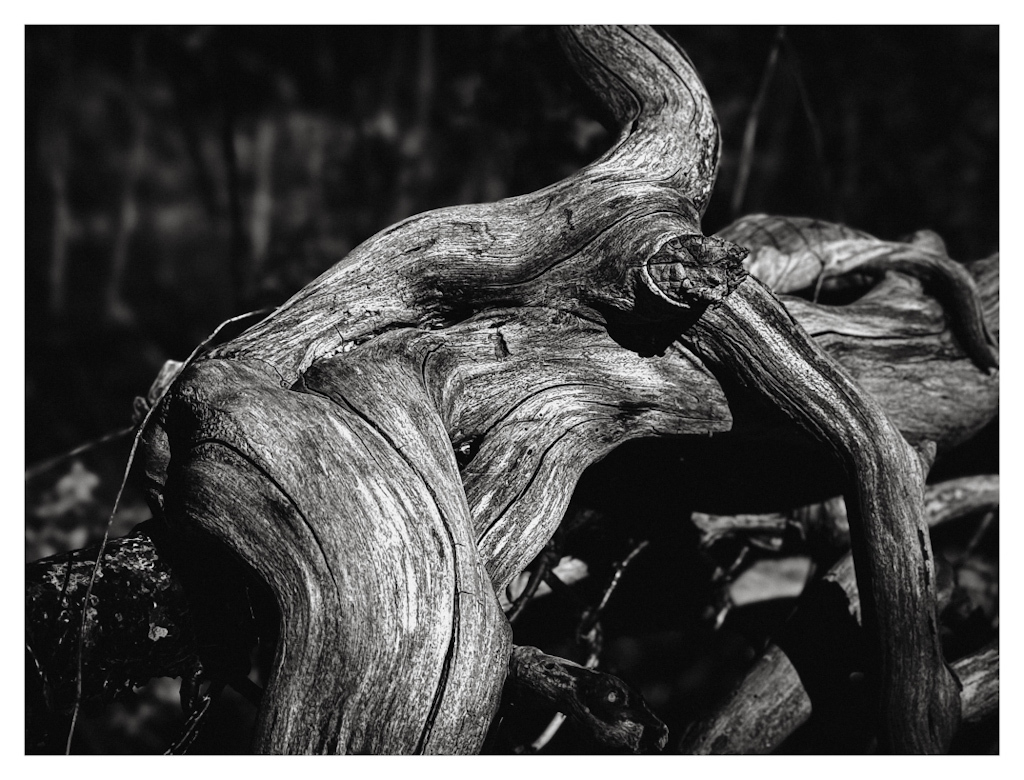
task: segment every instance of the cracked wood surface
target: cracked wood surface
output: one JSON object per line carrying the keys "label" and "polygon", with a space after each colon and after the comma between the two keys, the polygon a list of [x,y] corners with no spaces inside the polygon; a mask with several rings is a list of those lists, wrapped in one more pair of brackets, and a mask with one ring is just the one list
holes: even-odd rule
{"label": "cracked wood surface", "polygon": [[[476,529],[488,528],[514,495],[521,498],[507,513],[508,537],[492,537],[491,552],[483,556],[497,586],[526,565],[525,554],[500,555],[523,530],[542,538],[562,517],[578,475],[607,450],[634,437],[676,436],[707,446],[721,438],[727,450],[749,452],[761,439],[776,440],[778,430],[747,419],[734,428],[722,387],[682,348],[675,344],[660,357],[643,359],[615,344],[603,328],[564,313],[537,309],[507,321],[500,312],[481,315],[449,330],[432,332],[409,329],[389,335],[395,349],[387,358],[417,367],[422,388],[432,388],[456,458]],[[890,297],[870,293],[859,302],[840,307],[822,307],[786,297],[788,307],[825,350],[842,362],[861,385],[871,385],[878,400],[910,441],[935,440],[940,455],[959,445],[995,417],[998,411],[998,383],[975,370],[965,354],[957,349],[937,303],[913,286]],[[73,648],[70,637],[80,623],[72,610],[52,624],[47,616],[60,598],[63,569],[51,567],[38,578],[39,594],[31,590],[28,603],[45,611],[29,622],[32,646]],[[926,488],[926,512],[956,512],[998,496],[998,482],[968,478]],[[621,422],[601,440],[583,438],[575,451],[550,451],[530,444],[558,437],[560,416],[605,415],[613,407]],[[787,517],[756,515],[744,526],[744,518],[699,515],[697,521],[711,538],[753,527],[781,534]],[[991,327],[998,333],[998,263],[994,259],[973,264]],[[73,667],[66,652],[48,661],[49,676],[57,686]],[[888,340],[864,334],[861,308],[868,304],[875,322],[872,331],[888,330]],[[138,565],[151,576],[161,576],[165,566],[145,562],[154,552],[147,547]],[[345,358],[372,366],[378,355],[358,350]],[[118,636],[117,657],[131,660],[125,638],[112,629],[107,636]],[[104,568],[117,566],[122,553],[111,550]],[[74,559],[75,571],[86,573],[92,561]],[[505,351],[492,350],[498,332],[504,332]],[[913,359],[892,360],[894,344]],[[124,671],[138,685],[150,675]],[[105,585],[116,581],[100,579],[98,595],[105,602]],[[48,625],[69,635],[63,639],[47,634]],[[151,668],[169,671],[158,654]],[[132,594],[147,592],[148,586],[126,588]],[[54,699],[67,703],[66,686]],[[821,333],[818,318],[827,318],[828,329]],[[909,308],[920,312],[916,321],[905,314]],[[719,482],[718,490],[732,494],[731,486]],[[565,480],[551,476],[556,463]],[[744,478],[753,481],[759,475],[752,470]],[[330,362],[321,367],[329,377]]]}
{"label": "cracked wood surface", "polygon": [[761,283],[749,276],[717,309],[709,309],[686,336],[697,352],[713,361],[723,374],[773,405],[829,448],[842,463],[848,481],[844,493],[850,519],[851,539],[871,656],[868,678],[878,700],[876,711],[881,725],[879,734],[884,750],[901,753],[945,752],[959,724],[958,684],[944,665],[937,618],[935,565],[921,507],[926,466],[872,397],[868,395],[800,329],[786,326],[792,317]]}
{"label": "cracked wood surface", "polygon": [[[152,503],[177,528],[202,529],[244,560],[271,589],[281,616],[281,642],[258,722],[257,749],[274,752],[476,752],[495,710],[509,650],[508,631],[476,545],[524,496],[515,496],[483,529],[475,528],[449,440],[418,372],[393,362],[344,360],[325,365],[332,358],[378,350],[395,328],[451,326],[483,307],[545,305],[603,319],[607,312],[633,313],[638,266],[676,234],[697,234],[717,163],[717,126],[707,97],[685,56],[650,28],[571,28],[562,33],[567,54],[624,126],[619,140],[605,156],[568,179],[532,194],[490,204],[454,207],[413,217],[373,237],[251,330],[184,371],[167,396],[160,423],[149,435],[147,465]],[[583,416],[542,447],[539,459],[561,463],[561,445],[580,447],[595,423]],[[487,343],[490,354],[509,352],[506,335]],[[520,548],[512,557],[529,559],[533,553]]]}
{"label": "cracked wood surface", "polygon": [[[192,617],[162,523],[150,520],[141,524],[126,538],[115,540],[107,547],[102,577],[93,592],[97,621],[90,629],[88,658],[104,660],[87,664],[83,681],[84,702],[89,705],[111,700],[157,676],[188,676],[200,668]],[[29,656],[27,729],[33,744],[44,739],[50,726],[48,713],[69,710],[74,700],[74,638],[80,622],[84,590],[99,548],[94,547],[37,561],[27,566],[27,651]],[[812,715],[812,702],[794,665],[778,645],[771,645],[714,713],[691,726],[679,746],[682,753],[766,753],[774,750]],[[955,479],[927,487],[925,510],[932,527],[999,506],[998,476],[980,476]],[[998,648],[994,645],[954,661],[952,665],[960,681],[964,722],[978,722],[999,709]],[[641,737],[649,731],[660,740],[658,721],[630,693],[610,708],[605,705],[598,721],[584,712],[580,725],[605,744],[636,749],[654,745]],[[567,664],[530,648],[515,648],[509,662],[515,691],[570,710],[585,705],[574,684],[543,680],[544,663]],[[844,589],[844,609],[859,615],[859,603],[849,557],[829,577]],[[243,616],[226,641],[253,634],[243,617],[249,613],[244,604],[232,604]],[[722,517],[717,524],[723,533],[749,528],[748,519]],[[782,529],[774,517],[765,521],[781,535]],[[608,681],[604,688],[618,688],[619,683]]]}
{"label": "cracked wood surface", "polygon": [[[674,345],[660,358],[642,358],[619,347],[601,327],[565,313],[539,309],[508,319],[512,312],[488,312],[447,330],[399,329],[343,356],[320,362],[303,376],[300,390],[343,400],[346,389],[367,386],[372,401],[382,381],[411,398],[421,398],[420,411],[427,415],[427,403],[437,409],[445,426],[444,442],[462,462],[461,473],[481,554],[495,588],[501,588],[524,567],[558,524],[580,472],[617,444],[635,436],[698,435],[730,428],[729,406],[716,381],[684,350]],[[917,290],[916,299],[877,294],[847,307],[849,323],[825,307],[790,301],[791,308],[815,331],[815,313],[829,320],[827,331],[818,337],[837,355],[857,357],[851,373],[862,383],[873,375],[886,377],[878,396],[909,437],[936,440],[944,451],[989,421],[998,407],[992,380],[973,368],[962,352],[958,360],[943,359],[943,350],[953,350],[940,306]],[[977,396],[951,395],[940,380],[960,374],[990,401],[979,405]],[[921,355],[922,360],[888,362],[893,343]],[[390,408],[384,420],[405,421],[410,408]],[[887,320],[889,335],[880,350],[877,334]],[[919,318],[907,318],[908,300],[916,301]],[[861,322],[868,314],[875,319],[875,330],[866,332]],[[288,407],[274,404],[275,417]],[[995,273],[998,266],[990,262],[983,267]]]}
{"label": "cracked wood surface", "polygon": [[[708,98],[684,53],[648,28],[571,28],[561,38],[571,61],[620,123],[622,133],[610,152],[578,173],[539,192],[489,204],[453,207],[410,218],[368,240],[260,323],[184,370],[170,390],[144,443],[150,503],[182,536],[197,540],[211,536],[254,571],[273,593],[281,620],[278,653],[259,718],[257,749],[272,752],[475,752],[495,710],[509,651],[509,633],[494,595],[536,554],[554,529],[581,469],[629,437],[705,434],[730,428],[730,409],[708,369],[673,342],[689,327],[688,343],[730,384],[738,380],[833,449],[844,463],[864,522],[854,521],[858,568],[873,633],[878,634],[881,711],[891,750],[942,750],[955,724],[957,707],[927,622],[934,611],[927,544],[916,509],[922,479],[916,456],[878,406],[738,264],[745,251],[726,239],[700,236],[699,219],[711,191],[718,152],[717,128]],[[966,347],[978,358],[981,332],[966,328]],[[912,629],[895,646],[894,625]],[[934,441],[949,438],[937,420]]]}
{"label": "cracked wood surface", "polygon": [[[509,547],[519,531],[531,528],[540,540],[560,519],[578,474],[605,450],[633,436],[677,435],[708,443],[706,431],[725,431],[731,424],[726,397],[712,377],[681,348],[673,345],[662,357],[643,359],[618,347],[603,328],[567,314],[538,309],[511,321],[497,313],[481,315],[447,331],[425,332],[413,328],[388,334],[394,349],[383,349],[388,360],[411,365],[423,388],[433,388],[461,474],[477,528],[490,527],[505,497],[535,493],[523,508],[518,503],[507,517]],[[860,384],[874,376],[887,378],[876,385],[876,396],[907,436],[936,440],[940,453],[953,447],[996,415],[998,398],[993,380],[976,371],[951,339],[940,306],[913,286],[910,298],[866,296],[878,330],[888,330],[893,337],[883,343],[862,331],[861,301],[835,310],[787,299],[790,308],[813,333],[815,311],[827,313],[830,329],[817,337],[827,351],[841,358],[859,357],[849,368]],[[98,635],[117,644],[116,653],[90,647],[89,652],[125,660],[97,677],[86,668],[85,699],[114,695],[108,684],[122,678],[137,686],[153,675],[178,673],[166,659],[190,656],[176,642],[192,631],[187,613],[175,620],[183,596],[177,591],[161,596],[159,610],[169,632],[156,643],[147,640],[149,623],[136,622],[138,641],[121,634],[122,620],[110,622],[116,614],[126,614],[123,597],[148,594],[153,588],[141,582],[108,594],[104,584],[122,581],[115,571],[98,582]],[[74,642],[48,633],[49,627],[72,638],[81,619],[74,588],[60,589],[61,562],[53,558],[30,566],[30,580],[39,583],[27,602],[41,617],[29,621],[29,645],[41,659],[51,700],[58,708],[67,706],[73,693]],[[623,419],[604,441],[582,439],[576,451],[553,458],[528,443],[559,435],[559,415],[605,415],[610,407],[618,410]],[[982,483],[980,491],[952,483],[925,504],[931,515],[967,501],[990,500],[996,490]],[[974,264],[986,309],[994,314],[998,308],[998,265],[994,260]],[[143,576],[162,578],[166,568],[150,545],[132,565]],[[729,448],[746,450],[768,432],[753,430],[745,423],[725,436]],[[490,570],[518,572],[526,555],[502,558],[496,551],[490,554]],[[379,355],[362,348],[344,358],[372,368]],[[894,342],[919,359],[888,363]],[[118,548],[110,549],[103,571],[116,570],[124,555]],[[946,392],[945,378],[962,375],[963,394]],[[94,559],[83,553],[75,558],[75,569],[87,574]],[[568,477],[561,481],[539,472],[551,471],[555,459]],[[904,314],[914,301],[921,314],[915,325]],[[543,415],[528,405],[544,397]],[[504,350],[496,349],[498,332],[506,333]],[[505,403],[487,410],[496,397]],[[730,733],[743,733],[739,720]],[[329,362],[322,369],[330,377]]]}

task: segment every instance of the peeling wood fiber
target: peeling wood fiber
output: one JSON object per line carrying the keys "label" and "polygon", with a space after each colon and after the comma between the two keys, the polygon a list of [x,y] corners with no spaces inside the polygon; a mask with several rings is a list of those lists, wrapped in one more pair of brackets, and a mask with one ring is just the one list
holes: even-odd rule
{"label": "peeling wood fiber", "polygon": [[[266,752],[477,752],[494,714],[512,645],[494,592],[516,576],[552,536],[581,470],[624,440],[641,436],[686,436],[728,431],[734,423],[722,385],[740,385],[832,449],[848,468],[858,574],[878,652],[880,706],[890,750],[941,751],[955,725],[957,703],[927,627],[935,595],[915,574],[929,566],[927,545],[916,547],[922,474],[916,455],[883,410],[740,263],[747,250],[731,239],[701,236],[699,222],[714,183],[719,135],[710,102],[687,57],[650,28],[579,27],[560,36],[570,60],[621,124],[620,138],[604,156],[566,180],[534,193],[493,203],[439,209],[407,219],[369,239],[261,322],[187,367],[172,385],[143,443],[150,505],[179,535],[213,539],[266,583],[278,605],[281,639],[258,722],[257,749]],[[839,353],[851,338],[877,342],[878,308],[859,311],[860,332],[847,335],[826,324]],[[930,318],[944,311],[923,305],[903,349],[945,336]],[[976,290],[960,285],[960,319],[976,311]],[[944,419],[916,422],[922,429],[948,439]],[[969,352],[983,333],[976,324],[962,332]],[[992,378],[973,368],[968,380],[991,390]],[[955,342],[943,359],[969,365]],[[827,323],[829,315],[807,303],[803,313]],[[896,625],[910,627],[906,642],[891,633]]]}

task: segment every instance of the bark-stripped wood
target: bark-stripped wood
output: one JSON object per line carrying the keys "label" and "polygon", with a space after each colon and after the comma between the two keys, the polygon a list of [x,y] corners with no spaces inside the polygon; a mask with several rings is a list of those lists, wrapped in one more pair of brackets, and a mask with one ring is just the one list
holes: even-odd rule
{"label": "bark-stripped wood", "polygon": [[[281,619],[277,656],[258,719],[257,750],[272,752],[473,752],[479,749],[497,704],[510,650],[509,630],[494,595],[533,558],[552,534],[581,469],[629,437],[714,432],[730,428],[729,408],[709,371],[674,341],[689,327],[685,342],[731,386],[736,380],[832,449],[848,469],[858,573],[875,648],[884,740],[892,751],[942,751],[955,728],[959,701],[935,639],[933,564],[920,515],[921,465],[894,422],[798,325],[776,298],[739,266],[746,251],[727,239],[701,236],[699,221],[713,186],[719,135],[709,99],[683,52],[648,28],[571,28],[561,38],[571,61],[620,124],[620,138],[609,152],[577,174],[538,192],[489,204],[462,206],[424,213],[378,233],[253,328],[186,368],[171,387],[144,442],[151,505],[185,539],[215,539],[272,591]],[[981,330],[966,328],[965,343],[976,357]],[[991,389],[993,382],[975,370],[967,381]]]}
{"label": "bark-stripped wood", "polygon": [[849,481],[845,492],[851,520],[851,534],[867,628],[873,652],[870,680],[877,693],[882,745],[895,752],[940,752],[946,750],[959,721],[958,688],[942,657],[935,603],[935,566],[920,505],[926,467],[875,401],[814,343],[762,283],[751,277],[740,280],[733,291],[696,321],[685,337],[694,350],[715,366],[727,380],[735,381],[827,445],[842,463]]}
{"label": "bark-stripped wood", "polygon": [[987,328],[973,277],[961,264],[949,258],[942,238],[930,231],[918,231],[906,241],[880,241],[865,233],[837,224],[802,218],[785,218],[753,215],[738,220],[720,233],[720,237],[745,245],[752,243],[759,247],[743,262],[746,268],[778,294],[813,290],[815,295],[832,284],[842,284],[843,277],[852,273],[874,275],[898,271],[928,282],[946,302],[966,349],[980,366],[987,369],[998,367],[997,342]]}
{"label": "bark-stripped wood", "polygon": [[[532,502],[550,522],[558,522],[579,473],[605,450],[633,436],[674,435],[723,429],[730,423],[724,393],[675,346],[658,358],[641,360],[617,347],[603,329],[568,315],[548,315],[538,309],[536,321],[518,319],[512,328],[484,314],[452,330],[427,333],[406,329],[400,353],[428,357],[424,386],[444,388],[449,432],[468,495],[519,495],[526,485],[547,485]],[[955,445],[994,416],[998,407],[991,380],[972,369],[965,355],[950,344],[940,307],[917,289],[908,297],[884,297],[872,304],[869,297],[830,314],[826,329],[817,338],[830,353],[844,360],[859,356],[850,368],[861,385],[875,377],[889,378],[876,385],[879,400],[907,435],[937,441],[941,452]],[[142,684],[151,674],[178,674],[160,653],[166,649],[176,656],[184,651],[168,643],[180,633],[171,625],[151,649],[157,654],[148,660],[134,657],[136,641],[122,634],[120,615],[133,614],[133,608],[117,601],[155,589],[146,582],[134,582],[107,595],[104,584],[124,580],[118,572],[122,544],[145,545],[147,537],[141,533],[110,548],[103,569],[110,577],[99,581],[96,636],[118,637],[116,650],[88,647],[84,691],[86,702],[117,694],[108,686],[121,679],[128,685]],[[74,588],[60,589],[62,558],[30,565],[28,644],[37,658],[43,659],[49,701],[58,709],[68,706],[75,687],[67,682],[74,669],[74,633],[81,621]],[[533,388],[545,388],[553,407],[578,416],[617,408],[622,423],[602,438],[581,442],[587,448],[558,459],[570,476],[563,483],[537,474],[552,467],[552,456],[527,448],[515,453],[521,466],[509,469],[509,435],[525,429],[527,441],[559,431],[557,415],[507,415],[535,392]],[[985,481],[969,480],[930,488],[926,494],[928,511],[990,500],[998,489]],[[998,308],[997,263],[974,263],[985,308],[994,315]],[[167,567],[151,545],[139,547],[134,576],[163,577]],[[733,449],[745,450],[773,433],[740,427],[726,435]],[[485,528],[504,504],[476,500],[475,524]],[[51,613],[66,596],[69,604],[58,625],[32,616]],[[943,378],[960,375],[969,392],[948,394]],[[73,565],[86,577],[94,560],[84,550]],[[893,343],[916,359],[889,363]],[[563,368],[579,373],[577,384],[558,383]],[[800,305],[796,316],[812,317],[824,307]],[[499,332],[508,334],[505,350],[495,349]],[[130,624],[147,638],[149,622]],[[160,615],[176,615],[172,605],[161,605]],[[91,667],[102,659],[104,673],[93,675]],[[483,412],[498,397],[505,405]],[[874,324],[869,331],[862,326],[869,313]],[[532,509],[516,525],[535,519]],[[738,525],[719,521],[719,531]],[[908,318],[907,310],[917,307],[919,315]],[[60,630],[62,638],[51,636],[50,627]],[[894,335],[886,340],[875,336],[887,331]],[[692,438],[707,443],[705,434]],[[814,331],[813,319],[803,320]]]}
{"label": "bark-stripped wood", "polygon": [[[848,518],[842,496],[836,496],[826,501],[781,512],[726,515],[692,512],[691,519],[701,532],[700,545],[709,548],[727,539],[737,539],[774,552],[782,550],[784,533],[791,527],[799,527],[802,539],[810,540],[810,547],[821,547],[823,554],[846,552],[850,544]],[[999,475],[972,475],[925,486],[924,505],[930,526],[999,505]]]}
{"label": "bark-stripped wood", "polygon": [[[159,429],[149,435],[147,464],[154,500],[173,524],[200,528],[225,544],[271,586],[282,616],[280,649],[260,716],[258,748],[273,751],[472,752],[478,748],[496,704],[508,651],[508,632],[474,541],[486,551],[493,525],[474,530],[453,455],[426,387],[416,385],[424,366],[333,359],[364,343],[363,354],[381,350],[390,329],[412,325],[425,329],[454,324],[476,309],[501,305],[546,306],[602,317],[609,312],[633,313],[636,268],[674,235],[699,234],[699,216],[710,194],[717,157],[717,128],[709,102],[688,62],[673,46],[649,29],[583,28],[566,31],[565,46],[583,76],[594,84],[625,128],[611,152],[570,179],[536,193],[492,204],[444,209],[407,220],[369,240],[256,327],[185,371],[167,396]],[[544,452],[590,433],[582,420],[573,422]],[[506,580],[537,552],[520,546]],[[394,392],[393,400],[381,398],[382,385]],[[325,680],[311,691],[313,675]]]}
{"label": "bark-stripped wood", "polygon": [[[743,678],[713,712],[690,726],[679,744],[679,751],[690,754],[761,754],[773,752],[812,715],[812,700],[800,671],[780,645],[772,643]],[[797,627],[790,634],[806,631],[808,626],[825,631],[846,616],[860,622],[862,606],[851,555],[846,553],[811,590],[792,621]],[[998,477],[979,477],[951,480],[927,488],[923,507],[927,522],[932,527],[999,507]],[[951,665],[958,678],[964,721],[978,721],[998,709],[998,647],[994,645],[958,660]],[[833,644],[841,641],[842,629],[834,631]],[[790,647],[798,637],[792,636],[783,643]]]}
{"label": "bark-stripped wood", "polygon": [[[130,536],[110,542],[105,554],[102,578],[92,594],[96,617],[89,634],[89,662],[83,680],[83,702],[90,707],[109,701],[157,676],[191,676],[202,672],[192,619],[180,577],[167,552],[169,541],[156,521],[141,523]],[[37,561],[27,566],[26,630],[28,689],[28,739],[37,746],[55,722],[54,713],[69,712],[75,700],[74,641],[81,618],[84,590],[99,549],[94,547]],[[793,664],[782,649],[772,644],[713,715],[693,725],[679,746],[685,752],[771,753],[810,716],[812,703]],[[637,751],[657,747],[662,735],[656,719],[631,692],[611,708],[603,704],[601,718],[588,713],[574,682],[567,685],[563,666],[572,664],[528,648],[515,648],[510,658],[510,682],[518,694],[575,713],[575,721],[601,744]],[[926,514],[932,526],[998,507],[998,477],[981,476],[952,480],[927,487],[925,501]],[[998,709],[998,648],[992,647],[957,660],[952,665],[963,687],[961,697],[965,722],[980,721]],[[247,623],[248,605],[235,603],[236,624],[223,641],[236,643],[230,650],[248,657],[256,629]],[[828,578],[841,584],[850,610],[859,615],[859,603],[849,558]],[[735,525],[720,517],[718,527],[744,530],[749,526],[743,517]],[[606,677],[594,677],[593,693],[599,678],[609,690],[622,684]],[[554,664],[555,679],[548,681],[544,664]],[[757,527],[776,527],[770,519]],[[228,682],[241,688],[243,679]]]}
{"label": "bark-stripped wood", "polygon": [[[774,643],[759,657],[750,673],[744,678],[742,690],[731,704],[727,718],[716,718],[714,722],[700,721],[685,733],[678,746],[680,752],[691,755],[722,754],[762,755],[774,752],[802,725],[810,718],[812,711],[811,699],[801,684],[799,672],[782,649]],[[951,667],[960,682],[961,720],[965,723],[979,722],[995,713],[999,706],[999,651],[995,644],[952,663]]]}

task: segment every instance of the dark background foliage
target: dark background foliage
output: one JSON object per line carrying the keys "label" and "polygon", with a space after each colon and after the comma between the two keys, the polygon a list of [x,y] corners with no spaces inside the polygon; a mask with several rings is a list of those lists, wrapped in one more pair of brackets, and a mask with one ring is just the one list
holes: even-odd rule
{"label": "dark background foliage", "polygon": [[[26,27],[26,462],[32,465],[129,424],[133,396],[144,394],[165,359],[183,359],[220,321],[247,310],[278,303],[375,232],[411,214],[450,204],[489,200],[527,192],[562,178],[598,156],[612,141],[593,100],[578,88],[547,27],[234,27],[228,28]],[[942,235],[956,259],[973,260],[998,250],[998,27],[788,27],[664,28],[684,46],[707,86],[722,125],[723,149],[718,184],[703,227],[710,234],[741,214],[759,212],[839,220],[889,239],[928,227]],[[38,472],[27,484],[28,560],[97,541],[129,450],[124,438]],[[670,635],[618,653],[620,665],[646,679],[673,677],[667,687],[644,691],[659,703],[676,701],[709,675],[706,652],[679,672],[680,643]],[[126,726],[110,744],[97,737],[93,750],[161,750],[160,738]],[[129,493],[116,527],[121,533],[148,514],[137,495]],[[743,134],[755,109],[759,125],[748,175],[741,175]],[[716,652],[741,664],[748,650],[743,642]],[[994,432],[984,441],[988,470],[994,470]]]}

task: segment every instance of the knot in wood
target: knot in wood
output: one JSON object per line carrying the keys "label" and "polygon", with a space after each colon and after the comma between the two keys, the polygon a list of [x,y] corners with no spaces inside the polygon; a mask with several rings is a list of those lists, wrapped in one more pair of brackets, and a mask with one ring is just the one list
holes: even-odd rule
{"label": "knot in wood", "polygon": [[735,289],[747,274],[740,263],[749,251],[728,241],[699,234],[687,234],[669,239],[646,261],[646,270],[653,290],[672,304],[688,308],[721,301]]}

